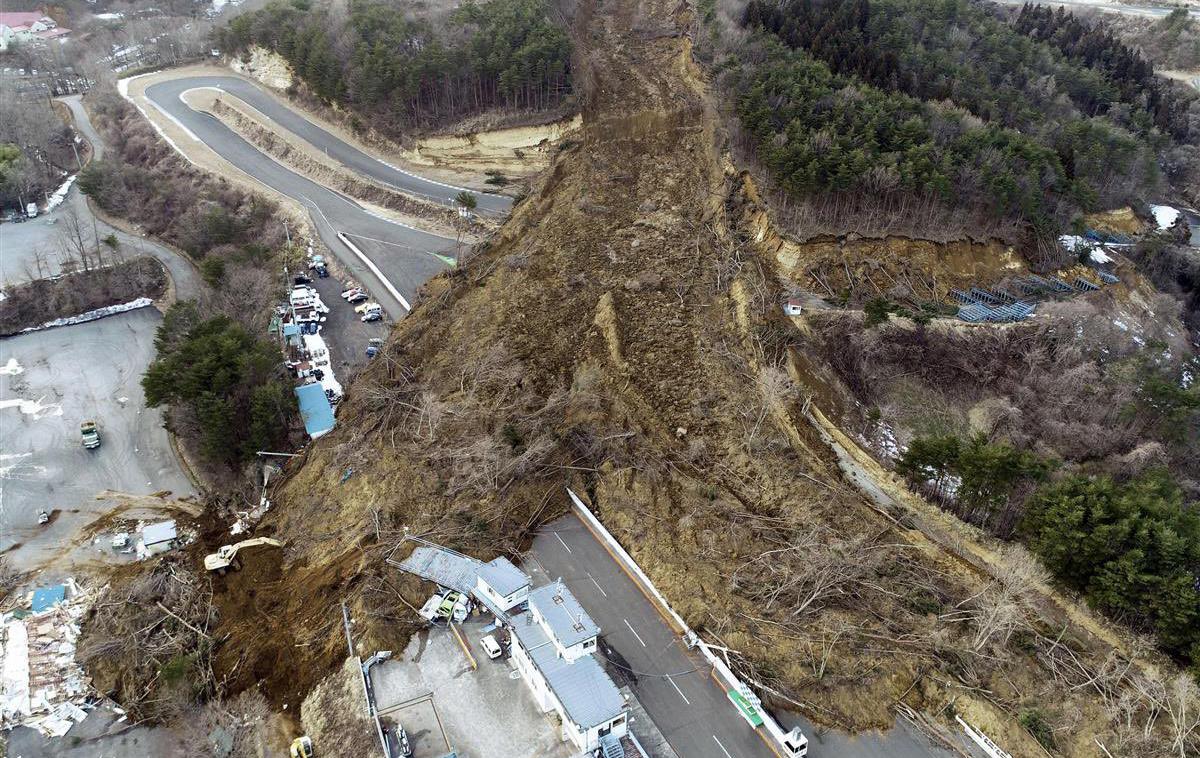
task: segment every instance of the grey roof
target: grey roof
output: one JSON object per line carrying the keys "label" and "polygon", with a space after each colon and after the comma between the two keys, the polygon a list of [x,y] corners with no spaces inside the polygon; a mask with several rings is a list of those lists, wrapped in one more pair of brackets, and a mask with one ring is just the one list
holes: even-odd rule
{"label": "grey roof", "polygon": [[528,612],[512,618],[513,631],[561,704],[567,716],[583,730],[608,722],[625,711],[626,707],[620,692],[592,654],[584,655],[571,662],[558,656],[557,650],[539,624],[535,623]]}
{"label": "grey roof", "polygon": [[600,630],[566,586],[559,581],[548,585],[537,588],[530,593],[528,602],[545,621],[552,633],[563,647],[569,647],[599,634]]}
{"label": "grey roof", "polygon": [[530,578],[518,569],[511,561],[503,557],[498,557],[478,568],[478,577],[482,579],[498,594],[507,597],[523,587],[529,586],[531,582]]}
{"label": "grey roof", "polygon": [[400,568],[434,582],[441,586],[468,594],[472,592],[475,585],[476,572],[481,564],[475,559],[442,548],[426,546],[418,546],[409,557],[401,561]]}
{"label": "grey roof", "polygon": [[166,542],[175,539],[177,536],[175,522],[172,520],[148,525],[143,528],[142,535],[143,544],[150,545]]}

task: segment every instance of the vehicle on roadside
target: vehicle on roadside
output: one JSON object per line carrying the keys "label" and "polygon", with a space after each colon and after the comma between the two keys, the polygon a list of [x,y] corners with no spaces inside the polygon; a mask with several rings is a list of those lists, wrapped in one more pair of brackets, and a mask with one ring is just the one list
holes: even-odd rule
{"label": "vehicle on roadside", "polygon": [[406,731],[403,726],[397,725],[397,739],[399,750],[399,758],[411,758],[414,754]]}
{"label": "vehicle on roadside", "polygon": [[312,278],[305,274],[302,273],[295,276],[293,280],[295,285],[307,285],[313,282]]}
{"label": "vehicle on roadside", "polygon": [[369,294],[362,290],[360,290],[344,298],[351,303],[360,303],[369,299]]}
{"label": "vehicle on roadside", "polygon": [[27,218],[36,218],[39,212],[38,207],[36,203],[27,203],[25,214]]}
{"label": "vehicle on roadside", "polygon": [[366,291],[359,285],[347,282],[345,287],[341,293],[342,298],[347,298],[351,294],[360,291]]}
{"label": "vehicle on roadside", "polygon": [[497,659],[504,653],[500,645],[496,640],[494,636],[489,634],[485,636],[481,639],[481,646],[490,659]]}
{"label": "vehicle on roadside", "polygon": [[371,311],[364,313],[361,317],[361,322],[367,323],[380,321],[383,319],[383,315],[381,311]]}
{"label": "vehicle on roadside", "polygon": [[38,525],[46,525],[49,521],[49,513],[43,509],[39,510],[38,517]]}
{"label": "vehicle on roadside", "polygon": [[383,310],[378,302],[367,302],[355,307],[355,312],[361,314],[373,311]]}
{"label": "vehicle on roadside", "polygon": [[83,447],[89,450],[99,448],[101,444],[100,436],[97,424],[94,420],[85,420],[80,424],[81,442]]}

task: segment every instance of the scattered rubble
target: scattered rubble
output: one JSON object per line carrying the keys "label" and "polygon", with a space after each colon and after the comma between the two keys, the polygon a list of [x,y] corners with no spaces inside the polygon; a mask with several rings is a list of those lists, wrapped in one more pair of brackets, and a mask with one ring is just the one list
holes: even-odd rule
{"label": "scattered rubble", "polygon": [[61,737],[76,723],[83,721],[96,702],[89,678],[75,658],[76,645],[80,634],[80,622],[97,596],[95,591],[82,589],[71,577],[64,584],[40,589],[27,595],[21,607],[0,615],[0,673],[0,727],[7,730],[17,726],[34,728],[46,736]]}

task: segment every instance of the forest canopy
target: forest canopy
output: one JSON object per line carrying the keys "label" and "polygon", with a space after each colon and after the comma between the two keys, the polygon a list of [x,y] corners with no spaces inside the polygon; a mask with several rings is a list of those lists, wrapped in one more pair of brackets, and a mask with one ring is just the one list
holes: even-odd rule
{"label": "forest canopy", "polygon": [[1156,155],[1167,148],[1200,142],[1200,98],[1154,76],[1150,64],[1107,32],[1073,20],[1072,15],[1025,7],[1011,22],[968,0],[751,0],[740,19],[749,41],[731,50],[722,65],[736,100],[736,111],[756,157],[788,196],[807,200],[846,196],[857,199],[841,206],[860,214],[865,198],[896,207],[918,201],[964,210],[964,222],[1012,228],[1045,245],[1079,213],[1144,201],[1164,187]]}
{"label": "forest canopy", "polygon": [[384,132],[396,133],[406,127],[433,127],[493,109],[547,110],[561,105],[571,92],[570,43],[565,31],[550,20],[550,8],[545,0],[492,0],[481,5],[469,0],[439,20],[410,17],[398,6],[385,0],[350,0],[346,16],[336,18],[328,8],[310,5],[308,0],[274,0],[260,10],[237,17],[219,34],[222,47],[236,54],[255,44],[274,51],[286,59],[311,91],[321,99],[355,110],[361,123],[369,122]]}

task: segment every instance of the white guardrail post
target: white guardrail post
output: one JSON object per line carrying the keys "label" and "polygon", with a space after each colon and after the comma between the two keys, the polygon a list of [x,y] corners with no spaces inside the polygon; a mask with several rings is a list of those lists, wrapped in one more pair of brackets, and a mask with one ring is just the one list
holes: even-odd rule
{"label": "white guardrail post", "polygon": [[[690,628],[687,624],[671,606],[636,562],[585,504],[571,489],[567,488],[567,492],[579,517],[642,589],[657,605],[677,632],[681,634],[690,649],[698,649],[711,666],[725,687],[745,697],[748,692],[753,705],[757,701],[747,684],[739,679],[720,656],[716,655]],[[788,758],[801,758],[807,755],[807,739],[796,730],[786,733],[769,713],[757,706],[757,714],[770,736],[777,753]],[[739,714],[757,728],[747,715],[739,709]]]}

